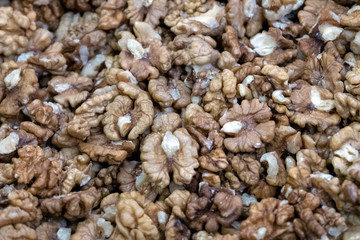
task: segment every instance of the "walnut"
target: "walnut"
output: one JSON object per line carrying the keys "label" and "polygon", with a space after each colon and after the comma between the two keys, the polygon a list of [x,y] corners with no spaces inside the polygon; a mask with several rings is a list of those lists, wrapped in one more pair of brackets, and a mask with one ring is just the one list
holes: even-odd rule
{"label": "walnut", "polygon": [[79,11],[88,11],[92,10],[93,7],[96,7],[96,0],[61,0],[65,6],[66,8]]}
{"label": "walnut", "polygon": [[172,43],[174,52],[173,55],[173,60],[176,65],[202,65],[210,63],[214,63],[220,56],[220,53],[213,48],[216,46],[216,43],[211,37],[199,35],[200,36],[190,36],[190,37],[183,35],[179,35],[174,38]]}
{"label": "walnut", "polygon": [[134,24],[138,21],[143,21],[149,24],[153,27],[159,25],[161,19],[165,17],[167,12],[166,3],[167,5],[167,0],[143,0],[139,1],[133,0],[128,0],[128,5],[124,12],[126,16],[130,21],[131,26],[132,25]]}
{"label": "walnut", "polygon": [[14,174],[14,165],[12,164],[0,163],[0,186],[2,186],[10,184],[16,181]]}
{"label": "walnut", "polygon": [[228,162],[226,158],[226,155],[222,149],[218,148],[219,149],[215,149],[208,154],[204,156],[200,156],[199,159],[199,163],[201,168],[214,172],[218,172],[224,169],[228,166]]}
{"label": "walnut", "polygon": [[105,135],[97,135],[89,138],[88,142],[83,142],[79,144],[79,150],[87,154],[93,161],[106,162],[117,165],[121,164],[125,159],[127,157],[133,152],[134,152],[137,146],[136,141],[131,141],[123,140],[115,142],[111,142],[107,139]]}
{"label": "walnut", "polygon": [[59,76],[52,78],[48,83],[48,87],[50,92],[57,95],[54,96],[54,100],[59,103],[65,107],[69,107],[70,106],[74,108],[79,104],[86,100],[93,85],[92,81],[88,78],[79,76],[76,72],[71,72],[67,77]]}
{"label": "walnut", "polygon": [[322,53],[321,56],[311,56],[307,59],[304,72],[303,79],[309,81],[312,85],[316,85],[322,88],[324,88],[332,92],[332,93],[343,92],[344,88],[340,73],[342,70],[343,66],[335,60],[334,56],[330,54],[326,53]]}
{"label": "walnut", "polygon": [[30,38],[36,29],[35,20],[36,14],[32,11],[25,15],[19,11],[15,10],[11,7],[0,7],[0,20],[1,24],[0,31],[0,54],[4,54],[5,56],[9,56],[15,54],[19,54],[26,51],[28,47],[29,42],[28,38]]}
{"label": "walnut", "polygon": [[297,166],[289,169],[288,172],[287,182],[294,188],[301,188],[306,189],[311,186],[310,175],[313,173],[319,173],[317,172],[327,173],[326,165],[326,161],[320,157],[317,153],[312,150],[305,149],[301,150],[296,154]]}
{"label": "walnut", "polygon": [[24,224],[18,223],[17,224],[11,225],[7,225],[0,228],[0,231],[1,239],[15,239],[34,240],[39,239],[35,230],[31,228]]}
{"label": "walnut", "polygon": [[350,119],[348,118],[358,121],[360,118],[356,115],[359,115],[357,113],[360,109],[360,104],[359,100],[358,100],[350,94],[344,93],[336,93],[334,96],[336,110],[339,115],[344,119]]}
{"label": "walnut", "polygon": [[191,232],[187,227],[185,223],[184,223],[182,219],[179,219],[175,217],[171,216],[166,226],[165,237],[170,240],[183,239],[190,239],[191,233]]}
{"label": "walnut", "polygon": [[60,43],[55,43],[51,45],[45,50],[45,51],[30,57],[27,59],[28,63],[29,63],[36,66],[45,71],[47,71],[54,74],[59,74],[64,73],[67,67],[66,63],[66,59],[62,53],[61,53],[63,49],[63,45]]}
{"label": "walnut", "polygon": [[301,127],[305,127],[305,125],[316,126],[320,129],[325,129],[330,126],[333,126],[339,123],[340,117],[336,114],[331,114],[329,113],[335,106],[333,98],[333,94],[329,91],[320,87],[312,86],[306,84],[301,82],[293,89],[291,94],[290,99],[292,103],[291,109],[295,109],[295,113],[289,119]]}
{"label": "walnut", "polygon": [[36,179],[31,185],[28,190],[31,194],[36,194],[42,197],[48,197],[57,194],[59,191],[59,181],[61,177],[62,173],[62,166],[63,164],[61,155],[55,151],[48,149],[44,151],[38,146],[28,145],[18,150],[19,158],[13,158],[12,160],[14,164],[14,172],[18,182],[28,184],[34,178]]}
{"label": "walnut", "polygon": [[2,97],[6,96],[2,100],[0,104],[0,114],[4,117],[9,117],[14,116],[20,111],[23,106],[33,99],[34,96],[39,87],[37,78],[34,70],[29,68],[22,68],[14,62],[10,61],[1,65],[2,70],[0,77],[5,86],[1,95]]}
{"label": "walnut", "polygon": [[272,198],[263,199],[260,203],[250,205],[249,217],[241,223],[241,238],[246,239],[251,239],[255,240],[259,239],[276,238],[280,239],[286,236],[290,236],[294,239],[295,237],[293,233],[293,227],[291,222],[294,216],[294,207],[288,204],[287,201],[282,201],[278,199]]}
{"label": "walnut", "polygon": [[48,222],[44,222],[39,225],[36,229],[36,231],[37,239],[41,240],[45,240],[56,239],[57,235],[57,231],[59,230],[61,226],[60,222],[56,221],[50,221]]}
{"label": "walnut", "polygon": [[117,183],[116,181],[119,170],[118,166],[114,165],[110,165],[109,167],[103,168],[98,172],[96,176],[91,179],[83,188],[83,189],[87,189],[90,187],[94,186],[102,190],[102,195],[106,195],[111,192],[117,187]]}
{"label": "walnut", "polygon": [[116,205],[117,209],[116,220],[116,227],[113,234],[110,239],[115,239],[119,238],[128,239],[150,239],[154,240],[159,239],[159,232],[151,218],[145,213],[145,207],[151,202],[142,195],[137,192],[131,192],[127,193],[122,193],[118,202]]}
{"label": "walnut", "polygon": [[234,138],[226,138],[224,141],[224,145],[229,151],[236,152],[249,152],[261,147],[263,143],[269,142],[273,139],[274,135],[275,122],[270,120],[272,114],[269,107],[265,103],[261,102],[257,99],[253,99],[251,102],[247,100],[243,100],[240,105],[235,103],[232,108],[225,112],[219,120],[219,122],[222,127],[221,131]]}
{"label": "walnut", "polygon": [[70,160],[69,159],[66,163],[65,169],[66,173],[63,180],[62,184],[61,189],[62,194],[66,194],[70,192],[75,185],[80,185],[80,187],[86,184],[90,179],[91,178],[89,174],[90,172],[91,167],[91,163],[89,163],[90,159],[86,154],[82,154],[84,155],[79,155]]}
{"label": "walnut", "polygon": [[113,193],[104,197],[101,201],[100,205],[101,215],[104,219],[113,223],[115,223],[115,219],[117,211],[116,206],[116,204],[119,200],[120,193]]}
{"label": "walnut", "polygon": [[240,58],[242,54],[240,45],[238,41],[238,35],[234,27],[230,26],[228,26],[225,28],[226,32],[222,35],[223,44],[225,48],[225,50],[228,50],[235,59],[236,61]]}
{"label": "walnut", "polygon": [[331,161],[335,171],[337,175],[352,179],[360,180],[360,176],[358,172],[359,150],[358,142],[360,126],[358,123],[355,122],[350,125],[343,128],[331,138],[330,147],[332,149],[334,156]]}
{"label": "walnut", "polygon": [[192,178],[196,173],[194,169],[200,166],[197,159],[198,155],[197,151],[199,146],[195,140],[190,135],[186,129],[182,128],[179,128],[174,131],[166,131],[166,133],[154,132],[148,135],[141,144],[140,149],[141,154],[140,157],[143,163],[143,169],[153,182],[161,188],[168,186],[170,182],[170,178],[169,173],[173,172],[173,179],[176,184],[189,184]]}
{"label": "walnut", "polygon": [[47,141],[54,133],[53,131],[45,127],[43,127],[43,128],[33,123],[33,122],[24,121],[22,122],[21,122],[20,126],[19,126],[21,130],[23,130],[37,138],[39,143],[43,143]]}
{"label": "walnut", "polygon": [[153,79],[149,81],[148,90],[153,99],[163,108],[172,107],[179,109],[185,107],[191,103],[191,91],[186,85],[183,81],[172,79],[167,80],[166,78],[162,77],[157,79]]}
{"label": "walnut", "polygon": [[222,32],[224,28],[226,23],[225,16],[225,8],[219,4],[214,1],[211,5],[207,11],[201,14],[190,17],[180,17],[176,24],[171,27],[171,31],[177,35],[186,34],[200,34],[212,36],[216,36]]}
{"label": "walnut", "polygon": [[260,72],[266,76],[270,77],[274,85],[279,85],[282,87],[287,84],[288,79],[289,81],[289,76],[285,69],[280,67],[268,64],[269,65],[265,65]]}
{"label": "walnut", "polygon": [[186,127],[190,134],[192,134],[202,147],[201,150],[202,153],[207,153],[213,149],[218,148],[222,148],[223,144],[223,134],[219,133],[220,127],[219,125],[211,115],[211,114],[205,112],[203,108],[196,104],[189,104],[186,109],[185,114],[186,123]]}
{"label": "walnut", "polygon": [[[244,12],[244,5],[242,1],[238,0],[230,0],[227,4],[225,8],[226,12],[226,19],[229,25],[235,29],[238,36],[240,37],[244,37],[246,30],[244,26],[245,20],[246,22],[246,17],[252,17],[253,11],[255,7],[251,7],[247,13],[249,14],[245,15]],[[250,2],[252,1],[248,1],[246,2]]]}
{"label": "walnut", "polygon": [[303,5],[304,1],[284,1],[272,0],[270,1],[266,1],[262,2],[262,6],[264,9],[264,14],[267,20],[270,21],[274,21],[282,18],[286,15],[293,11],[298,9],[299,8]]}
{"label": "walnut", "polygon": [[89,214],[91,210],[99,204],[101,196],[100,192],[93,187],[85,191],[72,192],[68,194],[45,199],[41,203],[41,209],[44,214],[50,214],[54,216],[62,216],[70,220],[74,220],[85,217]]}
{"label": "walnut", "polygon": [[360,68],[360,61],[356,61],[356,64],[352,70],[347,72],[345,76],[346,78],[345,83],[344,81],[346,91],[347,91],[352,94],[356,95],[360,95],[360,90],[358,87],[359,82],[360,80],[359,76]]}
{"label": "walnut", "polygon": [[299,214],[305,209],[309,209],[313,211],[314,210],[320,206],[320,198],[316,196],[313,195],[313,194],[302,189],[292,189],[290,185],[285,185],[281,190],[281,194],[287,199],[289,203],[294,205],[295,209]]}
{"label": "walnut", "polygon": [[261,199],[270,198],[276,196],[277,192],[276,191],[276,187],[267,184],[265,180],[259,180],[256,184],[250,187],[250,189],[249,193],[257,198]]}
{"label": "walnut", "polygon": [[300,219],[295,219],[293,225],[294,223],[294,230],[299,237],[302,238],[316,239],[321,238],[335,239],[341,235],[347,228],[344,218],[337,212],[332,208],[325,207],[318,209],[314,213],[308,208],[300,212]]}
{"label": "walnut", "polygon": [[124,161],[117,176],[117,181],[120,185],[119,187],[120,191],[125,192],[135,191],[136,189],[135,190],[136,173],[140,164],[139,162],[133,161]]}
{"label": "walnut", "polygon": [[57,105],[50,102],[50,103],[46,102],[42,102],[38,99],[35,99],[35,100],[26,105],[25,109],[23,111],[24,113],[37,122],[43,126],[44,126],[52,130],[52,131],[56,131],[58,126],[58,119],[57,114],[61,114],[62,108],[60,105]]}
{"label": "walnut", "polygon": [[261,168],[260,162],[255,159],[255,157],[256,156],[244,154],[246,155],[237,155],[232,158],[231,158],[230,162],[232,167],[242,181],[249,185],[254,185],[259,181],[260,175],[260,166]]}
{"label": "walnut", "polygon": [[97,9],[97,13],[98,11],[100,15],[99,24],[99,28],[103,30],[115,29],[119,26],[123,19],[123,14],[121,10],[120,9],[124,7],[126,3],[126,1],[122,0],[109,0],[107,1],[102,3],[100,7]]}
{"label": "walnut", "polygon": [[93,240],[101,238],[108,238],[112,234],[113,228],[113,227],[110,222],[109,222],[102,218],[98,215],[92,215],[94,214],[87,216],[86,220],[78,223],[75,233],[71,236],[71,239],[74,240],[86,239]]}
{"label": "walnut", "polygon": [[283,186],[286,182],[286,177],[287,175],[283,162],[277,154],[276,152],[270,152],[262,155],[260,162],[266,162],[267,168],[267,174],[266,179],[267,183],[273,186]]}
{"label": "walnut", "polygon": [[[133,140],[137,139],[139,135],[143,133],[152,123],[154,115],[154,109],[153,104],[148,94],[141,91],[139,94],[131,95],[133,94],[128,94],[131,97],[123,96],[119,96],[114,99],[114,101],[107,106],[103,121],[104,127],[104,132],[110,140],[118,141],[127,136],[128,139]],[[127,87],[127,83],[119,83],[120,93],[127,94],[121,90]],[[135,100],[134,105],[130,98]]]}
{"label": "walnut", "polygon": [[220,226],[229,226],[240,216],[242,209],[242,202],[240,197],[234,195],[233,192],[228,189],[224,188],[210,188],[206,182],[199,188],[199,195],[195,194],[190,195],[188,202],[186,211],[186,215],[190,221],[189,227],[198,231],[204,229],[209,232],[214,232],[218,230]]}
{"label": "walnut", "polygon": [[2,227],[6,225],[20,223],[26,223],[37,219],[41,220],[41,211],[37,208],[38,204],[38,199],[32,195],[32,194],[25,190],[15,190],[10,192],[7,197],[10,204],[7,207],[0,210],[0,217],[1,215],[0,226]]}

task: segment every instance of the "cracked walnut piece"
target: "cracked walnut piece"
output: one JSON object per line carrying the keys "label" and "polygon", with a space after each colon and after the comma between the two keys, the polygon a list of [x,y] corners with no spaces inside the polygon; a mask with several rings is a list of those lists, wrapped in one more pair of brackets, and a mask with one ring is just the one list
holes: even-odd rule
{"label": "cracked walnut piece", "polygon": [[250,152],[256,149],[262,147],[264,143],[270,142],[274,138],[275,122],[270,120],[272,114],[270,109],[265,102],[261,102],[257,99],[250,100],[252,101],[244,100],[240,104],[234,104],[232,108],[225,112],[218,122],[222,125],[221,131],[232,137],[225,138],[224,145],[228,150],[236,153],[239,152]]}

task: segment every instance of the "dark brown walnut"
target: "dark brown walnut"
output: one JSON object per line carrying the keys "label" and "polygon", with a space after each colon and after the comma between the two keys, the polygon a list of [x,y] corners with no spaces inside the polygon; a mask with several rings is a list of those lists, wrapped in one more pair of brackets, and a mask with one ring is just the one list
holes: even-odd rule
{"label": "dark brown walnut", "polygon": [[251,186],[256,184],[259,181],[260,177],[260,170],[261,166],[259,161],[257,160],[256,159],[254,155],[249,155],[246,154],[242,155],[237,155],[232,158],[231,158],[230,162],[233,169],[237,174],[240,179],[247,184]]}
{"label": "dark brown walnut", "polygon": [[332,93],[326,89],[315,86],[312,86],[300,81],[296,81],[297,85],[292,91],[290,96],[291,104],[289,109],[295,112],[290,118],[291,121],[295,123],[301,127],[310,126],[315,126],[319,129],[325,130],[327,128],[335,125],[339,123],[340,119],[339,115],[335,114],[331,114],[330,112],[335,106]]}
{"label": "dark brown walnut", "polygon": [[1,82],[0,99],[2,99],[0,105],[0,115],[3,117],[10,117],[14,116],[19,113],[22,107],[34,98],[37,91],[39,87],[38,80],[34,70],[29,68],[25,68],[20,66],[16,63],[12,61],[1,64]]}
{"label": "dark brown walnut", "polygon": [[204,109],[197,104],[192,103],[186,107],[185,116],[185,121],[186,127],[189,132],[198,142],[201,146],[201,153],[207,153],[212,150],[216,148],[223,148],[223,140],[224,134],[220,133],[220,126],[217,122],[212,115],[204,111]]}
{"label": "dark brown walnut", "polygon": [[55,150],[50,149],[50,148],[43,150],[38,146],[28,145],[18,150],[19,158],[13,158],[12,161],[14,164],[14,171],[16,178],[19,183],[29,184],[34,178],[35,180],[28,189],[28,191],[35,195],[38,195],[42,197],[47,197],[52,196],[59,193],[60,189],[59,186],[59,182],[62,175],[63,160],[61,155]]}
{"label": "dark brown walnut", "polygon": [[165,237],[170,240],[183,239],[190,239],[191,235],[191,231],[188,228],[186,224],[183,219],[181,219],[171,216],[166,226]]}
{"label": "dark brown walnut", "polygon": [[24,224],[18,223],[17,224],[9,225],[4,226],[0,228],[0,232],[1,236],[0,239],[4,240],[7,239],[15,239],[34,240],[39,239],[35,230]]}
{"label": "dark brown walnut", "polygon": [[56,221],[47,221],[49,222],[44,222],[39,225],[36,229],[36,233],[37,237],[38,240],[47,240],[56,239],[57,237],[57,233],[61,226],[60,222]]}
{"label": "dark brown walnut", "polygon": [[323,53],[319,56],[321,57],[313,55],[308,57],[305,66],[304,74],[303,79],[316,86],[327,89],[333,93],[342,92],[344,91],[344,85],[342,81],[340,72],[341,72],[343,67],[342,64],[338,63],[333,55],[327,53]]}
{"label": "dark brown walnut", "polygon": [[295,239],[295,235],[293,231],[293,227],[292,223],[294,215],[294,207],[288,204],[287,201],[282,201],[278,199],[272,198],[266,198],[268,199],[263,199],[260,203],[251,205],[250,208],[249,217],[245,220],[241,222],[241,238],[254,240],[261,239],[281,239],[285,238]]}
{"label": "dark brown walnut", "polygon": [[172,132],[168,130],[164,133],[155,132],[148,135],[143,141],[140,148],[142,164],[144,172],[150,177],[151,181],[161,188],[168,186],[170,182],[170,177],[169,173],[173,173],[173,181],[177,184],[189,184],[192,178],[196,173],[194,169],[199,166],[198,159],[198,150],[199,146],[195,140],[191,136],[185,128],[179,128]]}
{"label": "dark brown walnut", "polygon": [[96,0],[61,0],[67,9],[70,9],[80,11],[89,11],[93,9],[94,7],[98,7],[100,4],[97,3],[100,1]]}
{"label": "dark brown walnut", "polygon": [[90,78],[79,76],[76,72],[71,72],[67,77],[59,76],[52,78],[48,83],[48,88],[51,93],[56,94],[56,96],[54,96],[54,100],[59,103],[65,107],[69,107],[70,106],[74,108],[79,104],[86,100],[89,94],[89,91],[92,89],[93,83]]}
{"label": "dark brown walnut", "polygon": [[324,238],[333,239],[337,239],[347,228],[344,218],[337,212],[332,208],[325,207],[317,209],[314,214],[309,207],[300,212],[300,218],[295,219],[293,223],[295,231],[298,237],[302,238],[315,239]]}
{"label": "dark brown walnut", "polygon": [[183,81],[172,79],[167,80],[165,77],[159,77],[161,78],[151,80],[149,81],[148,90],[153,99],[163,108],[172,107],[172,105],[175,109],[179,109],[185,107],[191,103],[191,91],[186,85]]}
{"label": "dark brown walnut", "polygon": [[140,172],[139,168],[140,162],[134,161],[124,161],[117,176],[117,181],[120,185],[119,187],[120,191],[125,192],[135,191],[135,184],[137,173],[139,170]]}
{"label": "dark brown walnut", "polygon": [[267,184],[265,180],[259,180],[256,184],[250,187],[249,193],[259,199],[264,199],[274,197],[277,195],[277,188],[268,184]]}
{"label": "dark brown walnut", "polygon": [[160,24],[160,19],[162,19],[166,16],[167,12],[166,3],[168,2],[165,0],[151,0],[153,1],[143,0],[139,1],[133,0],[128,0],[128,5],[124,12],[126,18],[130,20],[130,24],[132,25],[136,23],[137,21],[139,22],[143,21],[149,24],[153,27],[155,27]]}
{"label": "dark brown walnut", "polygon": [[101,193],[94,187],[84,191],[73,192],[68,194],[45,199],[42,201],[40,206],[43,213],[48,214],[54,216],[62,216],[69,220],[74,220],[82,218],[88,216],[91,210],[95,207],[100,203]]}
{"label": "dark brown walnut", "polygon": [[297,166],[293,167],[288,170],[287,182],[294,188],[299,188],[306,189],[311,186],[310,176],[312,173],[316,173],[320,172],[324,173],[328,173],[328,170],[326,168],[326,160],[322,159],[316,152],[312,150],[305,149],[300,151],[296,153]]}
{"label": "dark brown walnut", "polygon": [[250,152],[258,148],[262,147],[264,143],[270,142],[274,137],[275,122],[270,120],[272,114],[269,108],[265,102],[261,102],[257,99],[253,99],[252,101],[244,100],[240,104],[234,104],[232,108],[225,112],[219,120],[220,125],[222,126],[221,131],[231,137],[224,139],[224,145],[228,150],[236,153],[239,152]]}
{"label": "dark brown walnut", "polygon": [[176,65],[202,65],[210,63],[214,63],[220,56],[220,53],[214,49],[216,47],[216,43],[211,37],[207,36],[197,35],[188,37],[184,35],[180,35],[175,37],[171,43],[171,49],[174,51],[173,56],[173,60]]}
{"label": "dark brown walnut", "polygon": [[111,166],[103,168],[98,172],[96,176],[89,180],[89,182],[81,189],[87,189],[93,186],[97,188],[97,189],[101,189],[102,193],[103,196],[108,194],[117,188],[117,176],[119,172],[119,167],[115,165],[111,165]]}
{"label": "dark brown walnut", "polygon": [[125,140],[114,142],[108,140],[105,135],[96,135],[89,138],[87,142],[83,142],[79,144],[79,150],[87,154],[93,161],[106,162],[117,165],[121,164],[127,157],[131,155],[131,153],[135,151],[137,145],[136,141],[131,141]]}
{"label": "dark brown walnut", "polygon": [[209,187],[207,183],[203,183],[199,190],[199,195],[194,193],[189,197],[187,206],[186,211],[186,215],[190,222],[189,227],[198,231],[204,229],[209,232],[215,232],[222,226],[229,226],[240,216],[242,209],[242,202],[241,198],[237,196],[230,190],[222,187],[218,188],[213,188]]}
{"label": "dark brown walnut", "polygon": [[8,225],[20,223],[25,223],[41,219],[42,217],[40,209],[38,209],[38,199],[26,190],[15,190],[10,192],[7,197],[9,205],[6,207],[0,210],[0,217],[1,215],[0,226],[2,227]]}

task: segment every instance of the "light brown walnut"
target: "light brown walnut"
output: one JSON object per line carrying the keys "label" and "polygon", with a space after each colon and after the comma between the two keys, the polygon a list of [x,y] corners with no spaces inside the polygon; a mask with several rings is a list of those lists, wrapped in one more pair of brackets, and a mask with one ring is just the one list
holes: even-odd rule
{"label": "light brown walnut", "polygon": [[260,170],[261,166],[259,161],[252,155],[248,155],[244,154],[246,155],[237,155],[232,158],[231,158],[230,162],[233,169],[237,174],[242,181],[249,185],[254,185],[259,181],[260,177]]}
{"label": "light brown walnut", "polygon": [[0,228],[0,239],[3,240],[7,240],[9,239],[13,240],[17,239],[30,240],[34,240],[39,239],[35,230],[24,224],[18,223],[17,224],[9,225],[4,226]]}

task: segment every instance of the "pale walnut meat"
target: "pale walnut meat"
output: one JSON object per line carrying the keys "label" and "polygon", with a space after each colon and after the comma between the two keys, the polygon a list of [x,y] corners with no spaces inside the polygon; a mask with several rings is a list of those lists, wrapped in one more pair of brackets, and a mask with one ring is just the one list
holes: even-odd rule
{"label": "pale walnut meat", "polygon": [[93,187],[85,191],[72,192],[68,194],[45,199],[42,201],[40,206],[43,213],[48,214],[54,216],[62,216],[67,219],[72,221],[78,219],[88,216],[91,210],[95,207],[100,203],[101,193],[95,188]]}
{"label": "pale walnut meat", "polygon": [[[305,7],[301,10],[299,11],[298,16],[300,22],[308,32],[311,32],[316,25],[317,25],[320,18],[328,15],[333,16],[335,15],[335,17],[333,17],[332,21],[336,21],[337,18],[340,22],[340,20],[338,15],[343,14],[347,12],[347,8],[336,3],[332,1],[314,0],[309,0],[305,1]],[[330,11],[334,13],[331,15]]]}
{"label": "pale walnut meat", "polygon": [[125,6],[126,2],[125,0],[109,0],[107,1],[102,3],[100,7],[96,10],[99,14],[100,16],[99,21],[99,25],[98,27],[103,30],[106,30],[115,29],[120,26],[121,23],[123,19],[123,14],[122,10]]}
{"label": "pale walnut meat", "polygon": [[119,189],[120,191],[125,192],[135,191],[135,184],[137,173],[139,170],[138,166],[142,163],[135,161],[124,161],[117,176],[117,182],[120,184]]}
{"label": "pale walnut meat", "polygon": [[204,229],[208,232],[215,232],[222,226],[226,227],[231,225],[240,215],[242,211],[242,202],[241,198],[228,189],[222,187],[218,188],[213,188],[209,187],[207,183],[203,183],[200,187],[199,191],[199,195],[195,194],[196,193],[191,194],[188,200],[186,211],[186,215],[190,222],[189,227],[198,231],[200,231]]}
{"label": "pale walnut meat", "polygon": [[55,94],[54,98],[55,102],[59,103],[65,107],[70,107],[75,108],[79,104],[86,100],[89,94],[89,91],[93,88],[93,83],[90,78],[84,77],[79,76],[76,72],[70,72],[70,74],[66,77],[61,76],[57,76],[51,79],[48,83],[48,88],[51,93]]}
{"label": "pale walnut meat", "polygon": [[310,176],[312,173],[316,173],[320,172],[324,173],[328,173],[328,170],[326,168],[326,160],[322,159],[316,152],[312,150],[305,149],[297,152],[296,156],[297,164],[296,166],[289,169],[288,172],[287,181],[293,188],[297,188],[308,189],[311,185]]}
{"label": "pale walnut meat", "polygon": [[261,166],[259,161],[255,159],[255,155],[249,155],[245,154],[243,155],[237,155],[232,158],[231,158],[230,162],[233,169],[237,174],[240,179],[247,184],[251,186],[256,184],[259,181],[260,177],[260,170]]}
{"label": "pale walnut meat", "polygon": [[264,14],[267,20],[271,22],[282,18],[293,11],[297,10],[299,8],[303,5],[304,1],[297,1],[293,0],[288,1],[280,0],[273,0],[269,1],[266,1],[262,2],[262,6],[264,9]]}
{"label": "pale walnut meat", "polygon": [[196,173],[194,169],[199,166],[198,159],[198,150],[199,146],[195,140],[191,136],[185,128],[177,128],[174,132],[168,131],[165,133],[152,133],[144,139],[140,147],[141,156],[140,157],[143,163],[143,169],[145,172],[155,184],[161,188],[168,186],[170,182],[170,178],[169,173],[173,173],[173,181],[177,184],[190,184],[192,178]]}
{"label": "pale walnut meat", "polygon": [[360,76],[359,78],[360,70],[360,61],[356,61],[356,63],[352,70],[347,72],[345,76],[346,79],[345,82],[344,81],[346,91],[354,95],[360,95],[360,89],[358,86],[360,82]]}
{"label": "pale walnut meat", "polygon": [[36,29],[35,20],[36,16],[35,12],[31,11],[26,15],[19,11],[15,10],[11,7],[1,7],[0,10],[0,54],[7,56],[19,54],[26,51],[28,47],[29,43],[29,39],[33,34]]}
{"label": "pale walnut meat", "polygon": [[360,124],[355,122],[350,125],[343,128],[337,133],[332,137],[330,144],[334,156],[331,161],[334,168],[335,172],[338,176],[347,178],[351,180],[352,179],[360,180],[359,163],[358,161],[360,160],[359,155],[360,145],[359,147],[360,129]]}
{"label": "pale walnut meat", "polygon": [[86,220],[78,223],[74,234],[72,235],[71,236],[71,240],[79,240],[84,239],[95,240],[110,237],[113,231],[113,227],[109,221],[107,221],[99,215],[97,215],[92,214],[86,218]]}
{"label": "pale walnut meat", "polygon": [[344,119],[349,119],[353,120],[358,121],[360,120],[358,113],[360,110],[360,101],[352,95],[351,94],[343,93],[336,93],[334,96],[336,110],[339,115]]}
{"label": "pale walnut meat", "polygon": [[36,226],[36,231],[37,239],[40,240],[47,240],[56,239],[57,235],[57,231],[60,229],[61,225],[59,221],[50,221],[46,222],[42,222],[37,228]]}
{"label": "pale walnut meat", "polygon": [[38,239],[36,231],[25,224],[17,223],[18,224],[8,225],[4,226],[0,228],[0,239],[3,240],[8,240],[6,239],[13,240],[19,239],[28,240],[34,240]]}
{"label": "pale walnut meat", "polygon": [[311,239],[321,239],[319,238],[328,239],[337,239],[347,228],[345,220],[335,209],[324,206],[325,207],[317,209],[314,214],[309,208],[302,210],[299,214],[301,219],[295,219],[293,223],[294,225],[294,230],[298,237],[302,238]]}
{"label": "pale walnut meat", "polygon": [[128,5],[124,12],[125,16],[130,20],[130,24],[132,25],[136,23],[138,21],[143,21],[149,24],[153,27],[155,27],[160,24],[160,19],[162,19],[166,16],[167,12],[167,0],[143,0],[139,1],[135,0],[128,0]]}
{"label": "pale walnut meat", "polygon": [[289,108],[295,111],[293,115],[290,118],[291,121],[295,123],[301,127],[310,126],[315,126],[319,129],[325,130],[327,128],[335,125],[339,123],[341,119],[338,114],[331,114],[330,112],[335,106],[333,98],[333,94],[329,90],[315,86],[312,86],[301,82],[293,89],[290,96],[291,104]]}
{"label": "pale walnut meat", "polygon": [[216,62],[220,55],[218,51],[214,49],[216,47],[216,43],[211,37],[199,35],[190,36],[190,37],[183,35],[177,35],[171,43],[172,49],[174,51],[173,56],[173,60],[176,65],[202,65]]}
{"label": "pale walnut meat", "polygon": [[293,226],[291,222],[294,216],[294,207],[288,204],[286,201],[284,202],[278,199],[272,198],[263,199],[259,204],[252,204],[250,207],[249,217],[245,220],[241,222],[241,238],[254,240],[261,239],[280,239],[284,238],[289,237],[295,238],[293,231]]}
{"label": "pale walnut meat", "polygon": [[198,141],[201,146],[201,153],[205,154],[212,150],[216,148],[223,148],[224,135],[220,131],[220,125],[215,121],[214,117],[210,114],[204,111],[204,109],[197,104],[192,103],[187,106],[185,112],[185,120],[186,128],[193,137]]}
{"label": "pale walnut meat", "polygon": [[278,156],[276,152],[270,152],[262,155],[260,159],[260,162],[264,162],[267,168],[267,172],[266,181],[269,185],[274,186],[283,186],[286,182],[287,173],[282,159]]}
{"label": "pale walnut meat", "polygon": [[137,141],[133,141],[123,140],[115,142],[111,141],[104,135],[96,135],[89,138],[87,142],[83,142],[79,144],[79,150],[84,153],[85,153],[94,161],[102,162],[106,162],[110,164],[120,165],[124,160],[134,152],[137,146]]}
{"label": "pale walnut meat", "polygon": [[226,155],[222,149],[220,148],[216,148],[218,149],[215,149],[208,154],[204,156],[200,156],[198,160],[201,168],[214,172],[219,172],[225,169],[228,165],[229,164],[227,160]]}
{"label": "pale walnut meat", "polygon": [[2,100],[0,104],[0,115],[4,117],[9,117],[14,116],[19,113],[22,107],[34,98],[37,91],[39,87],[38,80],[34,70],[29,68],[23,68],[16,63],[12,61],[2,64],[1,78],[2,80],[0,94]]}
{"label": "pale walnut meat", "polygon": [[39,146],[34,146],[28,145],[18,150],[19,158],[13,158],[12,161],[14,164],[14,172],[19,183],[29,184],[34,178],[35,180],[28,189],[30,193],[38,195],[42,197],[48,197],[59,193],[59,182],[62,175],[63,160],[61,154],[57,153],[55,150],[49,149],[42,150]]}
{"label": "pale walnut meat", "polygon": [[180,13],[180,18],[175,25],[171,27],[171,31],[177,35],[186,34],[199,34],[211,36],[216,36],[222,33],[224,29],[226,24],[225,13],[225,8],[218,3],[213,1],[211,5],[209,6],[207,11],[201,14],[190,17],[182,17]]}
{"label": "pale walnut meat", "polygon": [[219,120],[220,125],[222,126],[221,131],[231,137],[224,139],[224,145],[228,150],[236,153],[239,152],[250,152],[255,150],[255,148],[260,148],[263,144],[271,141],[274,137],[275,122],[270,120],[272,114],[269,108],[265,102],[261,102],[257,99],[250,100],[252,101],[244,100],[240,104],[234,104],[232,108],[225,112]]}
{"label": "pale walnut meat", "polygon": [[176,109],[180,109],[185,107],[191,103],[191,91],[186,85],[183,81],[172,79],[167,79],[162,76],[159,78],[150,80],[148,86],[148,90],[153,99],[163,108],[172,107]]}
{"label": "pale walnut meat", "polygon": [[306,61],[303,79],[307,81],[312,85],[318,86],[326,89],[330,91],[335,94],[335,93],[344,91],[344,85],[341,79],[341,72],[343,68],[342,64],[341,64],[336,61],[334,56],[328,53],[322,53],[320,57],[318,56],[309,56]]}
{"label": "pale walnut meat", "polygon": [[145,213],[145,207],[151,202],[138,192],[130,192],[128,193],[122,193],[119,200],[116,205],[117,209],[116,220],[116,227],[110,239],[129,239],[133,240],[138,239],[143,239],[156,240],[160,239],[159,232],[151,218]]}
{"label": "pale walnut meat", "polygon": [[35,121],[41,125],[53,131],[56,131],[58,127],[58,119],[57,114],[60,114],[62,109],[60,105],[57,105],[50,102],[43,102],[38,99],[36,99],[31,102],[27,104],[23,111],[26,115],[28,115],[31,119]]}
{"label": "pale walnut meat", "polygon": [[0,217],[1,215],[0,225],[1,227],[6,225],[20,223],[25,223],[41,219],[41,212],[38,208],[38,199],[26,190],[15,190],[10,192],[7,197],[9,202],[8,206],[0,210]]}
{"label": "pale walnut meat", "polygon": [[55,74],[64,74],[67,68],[66,61],[66,59],[62,53],[63,49],[63,45],[60,43],[56,42],[48,47],[45,51],[34,55],[35,56],[30,56],[27,60],[28,63],[35,66],[41,70]]}
{"label": "pale walnut meat", "polygon": [[92,165],[89,161],[90,161],[90,157],[85,154],[81,154],[83,155],[78,155],[72,159],[67,161],[66,160],[65,172],[65,176],[63,176],[63,178],[61,186],[61,192],[62,194],[66,194],[70,192],[75,185],[80,185],[80,188],[81,187],[87,183],[90,179],[90,172]]}
{"label": "pale walnut meat", "polygon": [[12,183],[16,181],[15,177],[14,176],[14,165],[12,164],[0,163],[0,186],[4,186]]}

